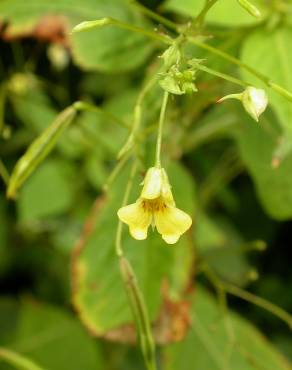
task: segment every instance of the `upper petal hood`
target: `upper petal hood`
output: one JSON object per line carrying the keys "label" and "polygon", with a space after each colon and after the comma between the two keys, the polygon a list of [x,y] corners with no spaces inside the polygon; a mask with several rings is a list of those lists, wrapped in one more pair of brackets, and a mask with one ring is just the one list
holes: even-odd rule
{"label": "upper petal hood", "polygon": [[149,168],[146,174],[144,181],[144,185],[141,193],[141,197],[145,199],[149,199],[151,200],[160,197],[162,189],[163,178],[162,173],[162,169],[157,167],[153,167]]}

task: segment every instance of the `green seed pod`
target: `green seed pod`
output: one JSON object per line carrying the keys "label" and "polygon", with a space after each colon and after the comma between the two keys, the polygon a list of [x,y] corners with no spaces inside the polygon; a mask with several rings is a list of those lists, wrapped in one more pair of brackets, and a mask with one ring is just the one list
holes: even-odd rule
{"label": "green seed pod", "polygon": [[260,18],[261,16],[261,14],[257,7],[256,7],[251,3],[247,0],[237,0],[241,7],[245,9],[248,13],[256,18]]}
{"label": "green seed pod", "polygon": [[25,153],[17,162],[14,168],[8,185],[7,194],[7,198],[16,198],[17,191],[24,182],[36,168],[41,163],[54,147],[58,139],[62,133],[72,121],[76,114],[77,111],[72,105],[60,113],[52,124],[44,130],[42,134],[34,140]]}

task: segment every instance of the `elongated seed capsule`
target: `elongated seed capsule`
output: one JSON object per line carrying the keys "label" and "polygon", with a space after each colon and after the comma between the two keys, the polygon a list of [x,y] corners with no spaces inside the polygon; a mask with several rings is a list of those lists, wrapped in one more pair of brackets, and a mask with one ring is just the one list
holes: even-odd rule
{"label": "elongated seed capsule", "polygon": [[247,0],[237,0],[240,5],[241,6],[250,14],[256,18],[260,18],[261,17],[261,13],[256,6],[251,3]]}
{"label": "elongated seed capsule", "polygon": [[138,331],[140,342],[141,349],[146,362],[150,366],[147,368],[154,368],[153,364],[155,361],[155,345],[152,336],[148,314],[146,310],[144,299],[141,292],[133,269],[130,263],[123,255],[120,259],[120,270],[126,291],[128,295],[131,307],[136,323]]}
{"label": "elongated seed capsule", "polygon": [[7,198],[15,198],[18,190],[25,181],[50,152],[55,145],[59,137],[72,121],[76,114],[77,110],[71,105],[59,114],[50,126],[49,126],[33,141],[24,154],[17,162],[12,172],[8,186],[7,193]]}

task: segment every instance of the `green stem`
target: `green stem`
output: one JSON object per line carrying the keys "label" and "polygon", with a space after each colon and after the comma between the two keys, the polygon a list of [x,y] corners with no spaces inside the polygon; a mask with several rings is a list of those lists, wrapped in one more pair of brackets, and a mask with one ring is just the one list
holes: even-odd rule
{"label": "green stem", "polygon": [[232,284],[225,282],[221,283],[226,292],[256,305],[262,308],[271,313],[282,320],[282,321],[286,322],[290,329],[292,330],[292,316],[284,310],[276,305],[264,299],[240,288]]}
{"label": "green stem", "polygon": [[[257,71],[253,68],[246,64],[242,62],[238,59],[214,47],[205,43],[200,42],[196,38],[191,36],[187,36],[187,40],[191,43],[199,47],[209,51],[234,64],[246,70],[255,76],[269,87],[290,101],[292,101],[292,93],[287,90],[281,86],[273,82],[266,76]],[[73,29],[73,33],[89,30],[93,28],[106,26],[109,25],[114,25],[118,27],[123,28],[136,33],[142,34],[146,36],[169,45],[173,44],[173,39],[166,35],[159,34],[143,28],[139,27],[111,18],[104,18],[94,21],[89,21],[83,22],[78,25]],[[176,26],[177,30],[184,28]]]}
{"label": "green stem", "polygon": [[198,64],[196,68],[207,73],[215,76],[233,83],[241,86],[245,88],[246,87],[251,85],[245,81],[241,80],[223,73],[217,71],[207,67],[203,65]]}
{"label": "green stem", "polygon": [[136,324],[138,330],[140,346],[143,354],[146,366],[148,370],[156,370],[157,368],[155,358],[155,346],[151,330],[150,322],[143,295],[139,287],[137,279],[133,269],[131,265],[128,260],[124,257],[120,255],[120,269],[126,291],[128,295],[130,304]]}
{"label": "green stem", "polygon": [[3,132],[4,126],[4,119],[5,107],[6,89],[6,85],[4,84],[3,83],[0,87],[0,137],[1,137]]}
{"label": "green stem", "polygon": [[108,177],[104,185],[103,186],[103,191],[106,192],[107,192],[110,187],[118,175],[124,167],[129,159],[130,155],[130,153],[128,153],[128,155],[123,156],[117,163]]}
{"label": "green stem", "polygon": [[5,361],[16,368],[23,370],[44,370],[44,369],[35,364],[35,363],[19,354],[5,348],[0,347],[0,361],[3,360]]}
{"label": "green stem", "polygon": [[260,307],[271,313],[286,323],[292,331],[292,316],[284,310],[276,305],[264,299],[238,287],[232,284],[226,282],[219,278],[212,270],[209,266],[205,264],[203,270],[210,281],[216,289],[220,288],[226,290],[224,291]]}
{"label": "green stem", "polygon": [[269,87],[290,101],[292,101],[292,93],[277,84],[273,82],[266,76],[257,71],[253,68],[246,64],[242,62],[238,59],[212,46],[205,43],[199,42],[196,38],[188,36],[188,41],[193,44],[212,53],[217,55],[226,60],[246,70],[264,83]]}
{"label": "green stem", "polygon": [[[151,331],[150,321],[148,315],[143,295],[139,287],[135,273],[129,262],[124,255],[122,244],[122,229],[123,225],[121,221],[119,220],[116,236],[115,246],[116,254],[119,259],[120,270],[125,289],[127,293],[139,336],[140,345],[144,358],[147,370],[156,370],[155,351],[155,346]],[[135,175],[137,171],[138,163],[136,159],[133,163],[123,199],[122,207],[127,204]]]}
{"label": "green stem", "polygon": [[242,68],[247,70],[249,72],[254,75],[265,83],[269,86],[270,79],[262,74],[251,67],[242,62],[238,59],[225,52],[214,47],[208,44],[200,42],[194,37],[189,36],[188,39],[189,42],[212,53],[217,55],[226,60]]}
{"label": "green stem", "polygon": [[160,113],[159,121],[157,138],[156,147],[156,155],[155,166],[157,167],[161,167],[161,146],[162,142],[163,126],[165,118],[166,107],[167,105],[169,93],[165,91],[164,93],[163,100]]}
{"label": "green stem", "polygon": [[6,186],[7,185],[8,187],[10,177],[8,172],[2,160],[0,158],[0,175],[3,180]]}
{"label": "green stem", "polygon": [[[292,101],[292,93],[281,86],[273,82],[267,77],[248,65],[242,62],[238,59],[232,56],[227,53],[209,45],[205,43],[200,42],[194,37],[187,35],[187,40],[191,43],[212,53],[217,55],[226,60],[246,70],[255,76],[273,90],[290,101]],[[73,33],[77,32],[84,31],[94,28],[109,25],[114,25],[128,30],[137,33],[142,34],[146,36],[169,45],[173,44],[173,39],[166,35],[159,34],[143,28],[139,27],[111,18],[104,18],[94,21],[89,21],[83,22],[78,25],[73,29]],[[181,28],[182,30],[186,27],[175,26],[178,33]],[[215,2],[215,0],[211,0],[210,4],[211,3]]]}
{"label": "green stem", "polygon": [[205,17],[207,13],[211,8],[218,0],[206,0],[206,2],[204,7],[202,10],[194,20],[192,24],[193,28],[194,27],[202,28],[205,18]]}
{"label": "green stem", "polygon": [[153,86],[156,81],[158,76],[155,74],[145,85],[140,92],[138,96],[137,101],[134,108],[134,121],[129,135],[125,143],[120,150],[117,157],[121,159],[124,155],[126,153],[131,149],[135,143],[135,141],[137,138],[137,132],[138,132],[141,125],[142,105],[143,100],[148,92]]}
{"label": "green stem", "polygon": [[140,12],[152,19],[156,21],[174,31],[178,31],[178,25],[166,18],[154,12],[140,3],[134,0],[131,0],[130,3],[134,5]]}
{"label": "green stem", "polygon": [[290,101],[292,101],[292,93],[279,85],[271,81],[269,81],[269,86],[275,91],[279,94],[281,95]]}
{"label": "green stem", "polygon": [[[131,170],[129,178],[124,195],[121,207],[125,206],[127,204],[132,187],[134,178],[136,174],[138,165],[138,161],[134,159]],[[115,244],[116,255],[119,257],[123,256],[123,252],[121,240],[122,238],[122,229],[123,225],[121,221],[119,220],[117,231],[116,235]]]}
{"label": "green stem", "polygon": [[120,28],[126,29],[133,32],[141,34],[158,41],[168,44],[172,44],[173,40],[169,37],[137,26],[108,17],[103,18],[93,21],[86,21],[81,23],[74,27],[72,33],[80,32],[90,30],[90,29],[102,27],[110,25],[116,26]]}

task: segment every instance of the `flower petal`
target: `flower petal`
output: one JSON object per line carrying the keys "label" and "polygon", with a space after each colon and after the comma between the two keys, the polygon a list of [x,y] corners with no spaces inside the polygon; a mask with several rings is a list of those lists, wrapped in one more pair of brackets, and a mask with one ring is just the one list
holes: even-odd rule
{"label": "flower petal", "polygon": [[138,202],[123,207],[118,210],[118,216],[121,221],[129,225],[129,230],[132,237],[138,240],[143,240],[147,238],[147,234],[148,228],[151,223],[152,219],[152,213],[144,209],[140,200],[136,201]]}
{"label": "flower petal", "polygon": [[150,168],[149,168],[146,174],[144,181],[144,185],[141,193],[141,197],[145,199],[155,199],[159,197],[161,193],[162,183],[162,172],[160,168],[156,167],[152,167]]}
{"label": "flower petal", "polygon": [[162,174],[163,182],[162,184],[161,195],[165,203],[169,206],[174,206],[175,208],[175,202],[172,194],[171,187],[169,183],[168,177],[166,172],[162,167]]}
{"label": "flower petal", "polygon": [[177,242],[179,238],[183,233],[189,229],[192,223],[192,220],[190,216],[181,210],[175,207],[167,207],[162,210],[155,212],[154,215],[155,224],[159,233],[161,234],[163,239],[169,244],[173,244]]}

